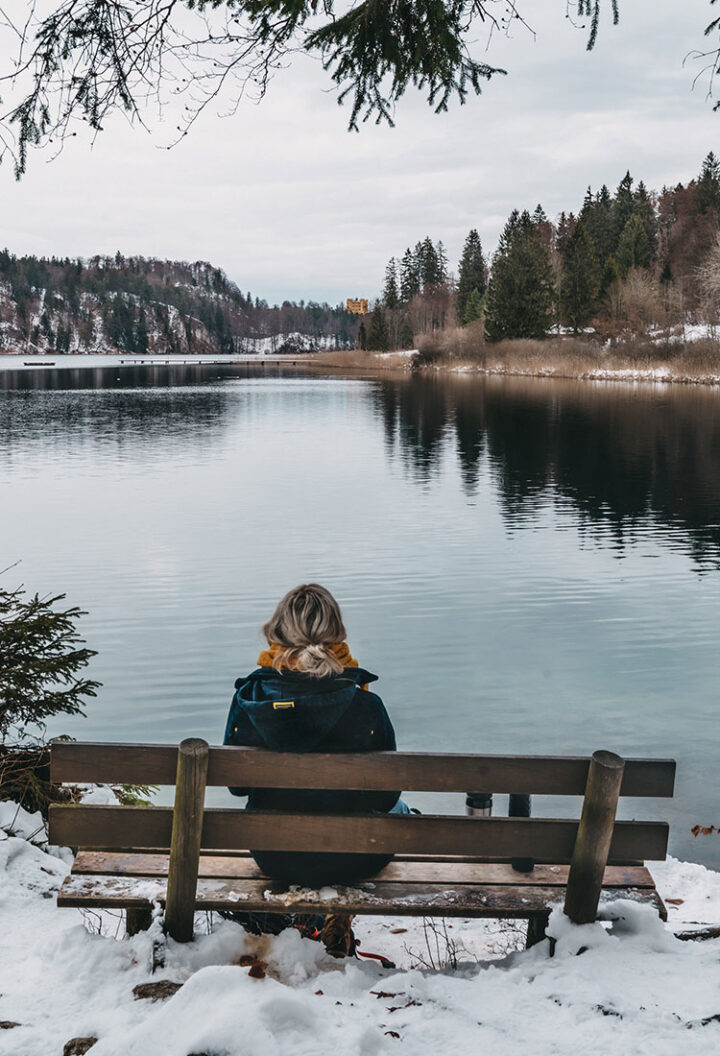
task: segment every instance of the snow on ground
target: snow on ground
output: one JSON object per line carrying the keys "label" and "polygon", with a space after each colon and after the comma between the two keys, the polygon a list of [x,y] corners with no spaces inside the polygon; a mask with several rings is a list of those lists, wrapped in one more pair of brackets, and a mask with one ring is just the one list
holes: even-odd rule
{"label": "snow on ground", "polygon": [[667,366],[652,368],[598,368],[581,373],[578,377],[582,380],[660,382],[690,383],[712,385],[720,385],[720,374],[696,374],[690,375],[676,371]]}
{"label": "snow on ground", "polygon": [[525,369],[515,366],[509,367],[499,364],[487,367],[481,367],[474,364],[463,364],[446,368],[451,373],[465,375],[487,375],[558,378],[563,379],[575,377],[579,380],[626,382],[720,385],[720,374],[703,373],[693,374],[678,372],[668,366],[662,366],[650,368],[596,368],[578,373],[568,373],[565,368],[553,366],[535,367]]}
{"label": "snow on ground", "polygon": [[375,353],[375,358],[379,359],[406,358],[412,357],[418,354],[418,349],[410,349],[408,350],[396,350],[391,352],[379,353]]}
{"label": "snow on ground", "polygon": [[[422,923],[408,919],[362,918],[357,929],[363,948],[397,958],[398,969],[386,971],[372,962],[332,960],[320,946],[289,930],[275,938],[249,936],[236,924],[215,918],[211,930],[185,946],[163,941],[158,920],[148,932],[126,939],[118,920],[105,913],[103,930],[115,929],[121,937],[98,933],[101,920],[55,906],[55,892],[69,869],[69,853],[38,845],[38,817],[0,802],[0,1020],[21,1025],[0,1030],[0,1054],[8,1056],[59,1056],[69,1038],[94,1035],[93,1056],[379,1056],[402,1052],[430,1056],[456,1051],[508,1056],[601,1056],[611,1051],[636,1056],[709,1056],[720,1049],[720,940],[680,943],[671,932],[689,923],[720,923],[720,875],[697,865],[671,860],[653,867],[661,892],[670,898],[671,923],[666,929],[650,908],[625,901],[606,908],[606,923],[575,928],[556,909],[549,929],[558,942],[552,959],[546,942],[529,951],[508,952],[519,943],[518,927],[457,920],[447,934],[455,943],[459,967],[427,968],[420,961],[442,961],[449,948],[444,938],[424,935]],[[157,1001],[134,999],[134,986],[165,978],[184,985],[172,997]],[[240,962],[254,954],[266,963],[266,977],[254,979]],[[152,974],[153,947],[165,962]]]}

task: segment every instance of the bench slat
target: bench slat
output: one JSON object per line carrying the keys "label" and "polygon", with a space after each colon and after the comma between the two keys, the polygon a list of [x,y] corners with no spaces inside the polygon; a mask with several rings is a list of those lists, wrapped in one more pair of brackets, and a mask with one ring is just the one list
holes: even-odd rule
{"label": "bench slat", "polygon": [[[203,817],[202,848],[305,851],[310,852],[466,854],[494,859],[527,855],[541,861],[563,864],[570,863],[579,822],[571,820],[487,818],[384,815],[315,815],[236,810],[207,809]],[[172,822],[172,808],[152,807],[53,805],[50,809],[50,843],[106,850],[169,847]],[[608,864],[665,859],[669,826],[663,822],[616,822]]]}
{"label": "bench slat", "polygon": [[[530,873],[519,873],[506,863],[471,863],[459,861],[400,861],[394,860],[372,879],[378,881],[413,883],[440,883],[494,885],[566,886],[569,869],[566,865],[539,865]],[[167,876],[169,855],[132,853],[80,851],[76,856],[72,869],[73,874],[103,874],[109,876]],[[199,878],[260,879],[263,875],[252,858],[236,856],[200,856]],[[654,887],[652,876],[645,867],[616,866],[605,869],[603,887]]]}
{"label": "bench slat", "polygon": [[[241,880],[199,879],[196,906],[197,910],[220,910],[307,913],[344,911],[355,914],[390,914],[394,916],[502,917],[525,918],[534,913],[548,910],[562,896],[556,886],[474,886],[431,884],[423,885],[381,882],[355,887],[334,887],[337,897],[328,898],[307,889],[289,892],[266,880]],[[58,906],[80,906],[144,908],[165,897],[165,880],[157,877],[128,878],[111,876],[71,875],[64,882],[58,895]],[[603,893],[606,900],[622,897],[651,904],[664,916],[664,905],[653,888],[624,888]]]}
{"label": "bench slat", "polygon": [[[367,790],[518,793],[558,795],[583,795],[590,761],[585,757],[523,756],[398,752],[323,754],[283,753],[217,746],[210,749],[207,785],[219,786]],[[51,747],[51,778],[53,782],[124,783],[175,785],[177,745],[161,745],[54,742]],[[672,760],[627,759],[621,790],[621,796],[668,797],[673,796],[676,763]]]}

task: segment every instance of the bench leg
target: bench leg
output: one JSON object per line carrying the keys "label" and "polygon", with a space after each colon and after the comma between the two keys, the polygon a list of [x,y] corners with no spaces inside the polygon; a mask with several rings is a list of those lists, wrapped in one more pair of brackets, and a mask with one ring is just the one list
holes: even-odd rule
{"label": "bench leg", "polygon": [[142,931],[148,930],[152,923],[152,910],[149,908],[128,908],[126,911],[126,935],[132,936]]}
{"label": "bench leg", "polygon": [[165,930],[177,942],[190,942],[193,937],[193,925],[203,821],[204,802],[209,753],[207,741],[189,737],[178,746],[176,782],[165,910]]}
{"label": "bench leg", "polygon": [[545,912],[539,912],[531,915],[528,920],[526,948],[529,948],[544,940],[546,936],[546,930],[549,920],[549,913]]}

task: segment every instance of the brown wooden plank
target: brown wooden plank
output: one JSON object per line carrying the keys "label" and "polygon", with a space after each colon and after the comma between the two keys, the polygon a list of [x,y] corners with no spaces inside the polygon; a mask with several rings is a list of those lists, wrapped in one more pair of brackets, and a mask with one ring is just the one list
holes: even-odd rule
{"label": "brown wooden plank", "polygon": [[[204,811],[202,846],[205,851],[214,847],[311,852],[469,854],[491,858],[528,857],[563,865],[571,860],[578,822],[564,819],[523,819],[386,815],[311,815],[219,809]],[[118,849],[168,846],[170,838],[172,809],[162,808],[51,805],[50,811],[50,843],[94,849]],[[643,859],[664,859],[667,847],[668,827],[664,822],[616,822],[608,865]]]}
{"label": "brown wooden plank", "polygon": [[[532,873],[522,874],[515,871],[509,864],[454,862],[393,861],[373,878],[379,881],[410,883],[441,883],[493,885],[499,884],[539,886],[563,886],[567,883],[568,867],[559,865],[537,865]],[[81,851],[76,856],[72,869],[73,874],[98,874],[110,876],[167,876],[169,856],[157,854]],[[263,875],[253,860],[247,857],[213,856],[201,856],[199,874],[200,878],[260,879]],[[654,887],[654,881],[645,867],[614,866],[606,869],[602,887]]]}
{"label": "brown wooden plank", "polygon": [[[398,883],[374,883],[350,887],[334,886],[334,897],[307,889],[291,891],[267,881],[203,879],[198,882],[196,909],[201,910],[222,910],[307,913],[342,911],[357,914],[405,916],[500,917],[526,918],[560,903],[561,895],[556,886],[472,886],[431,884],[423,886]],[[64,881],[58,896],[58,906],[138,907],[165,900],[165,879],[72,875]],[[621,897],[660,906],[656,890],[645,888],[619,888],[606,893],[605,901]]]}
{"label": "brown wooden plank", "polygon": [[[353,753],[331,754],[275,753],[262,750],[225,747],[211,747],[207,784],[216,786],[456,792],[481,791],[562,795],[583,795],[590,761],[588,757],[477,755],[442,753]],[[51,778],[56,783],[77,782],[174,784],[177,746],[67,742],[54,742],[51,747]],[[675,769],[674,760],[629,759],[626,763],[621,796],[673,796]]]}
{"label": "brown wooden plank", "polygon": [[130,744],[52,741],[50,750],[51,758],[51,782],[56,783],[118,783],[175,785],[178,745]]}

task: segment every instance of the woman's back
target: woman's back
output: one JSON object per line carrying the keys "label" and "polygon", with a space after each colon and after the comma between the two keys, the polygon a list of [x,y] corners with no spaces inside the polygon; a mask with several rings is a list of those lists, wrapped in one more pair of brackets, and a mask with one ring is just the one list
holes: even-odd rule
{"label": "woman's back", "polygon": [[[335,601],[324,589],[311,584],[293,591],[283,599],[265,629],[271,648],[258,658],[262,666],[245,678],[237,679],[223,743],[286,752],[344,752],[391,751],[396,749],[394,730],[381,698],[365,688],[378,677],[357,666],[345,642],[288,643],[288,623],[295,637],[308,638],[318,607],[322,618],[314,620],[316,635],[330,622],[334,633],[346,634]],[[292,883],[313,885],[347,881],[373,875],[387,863],[388,855],[329,854],[265,851],[252,853],[265,874]],[[327,813],[344,813],[373,810],[385,813],[393,809],[400,793],[327,790],[232,788],[233,795],[249,795],[248,808]],[[310,651],[309,661],[317,670],[303,670],[303,653]],[[304,621],[292,609],[293,596],[297,596]],[[335,609],[330,618],[321,610],[331,604]],[[315,605],[307,603],[307,591]],[[287,618],[277,621],[278,612]],[[291,616],[287,619],[288,598]]]}

